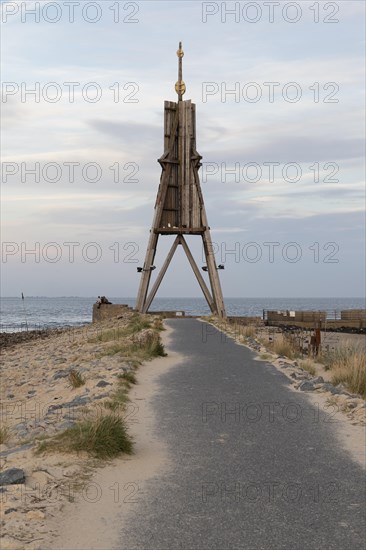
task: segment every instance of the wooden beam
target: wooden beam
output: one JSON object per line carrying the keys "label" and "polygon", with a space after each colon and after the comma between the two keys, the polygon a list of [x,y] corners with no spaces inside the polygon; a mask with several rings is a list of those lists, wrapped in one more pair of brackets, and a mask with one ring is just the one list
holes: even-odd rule
{"label": "wooden beam", "polygon": [[213,299],[207,286],[194,259],[190,250],[182,234],[179,238],[185,252],[192,268],[200,286],[208,304],[212,313],[215,313],[215,307]]}
{"label": "wooden beam", "polygon": [[142,312],[145,313],[147,312],[165,274],[173,256],[180,241],[180,237],[178,235],[173,243],[173,244],[161,269],[149,294],[146,300],[142,309]]}

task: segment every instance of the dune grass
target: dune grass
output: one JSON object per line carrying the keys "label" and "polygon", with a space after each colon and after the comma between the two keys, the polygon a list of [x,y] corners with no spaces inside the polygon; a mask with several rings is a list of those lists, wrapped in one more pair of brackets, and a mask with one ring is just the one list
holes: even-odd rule
{"label": "dune grass", "polygon": [[118,354],[122,355],[125,358],[130,358],[142,361],[149,360],[161,356],[166,356],[167,354],[158,334],[154,334],[144,342],[139,343],[127,340],[113,344],[104,349],[100,354],[100,356],[110,356]]}
{"label": "dune grass", "polygon": [[127,372],[125,372],[121,374],[118,375],[118,378],[126,381],[126,383],[130,385],[132,384],[136,384],[137,382],[135,373],[131,371]]}
{"label": "dune grass", "polygon": [[[144,329],[153,327],[152,326],[151,318],[148,315],[136,314],[132,316],[127,325],[114,328],[105,329],[100,332],[95,336],[88,339],[89,343],[99,343],[122,340],[137,333]],[[157,324],[152,328],[156,328],[157,330],[161,330],[160,326],[161,325]]]}
{"label": "dune grass", "polygon": [[68,377],[69,382],[72,388],[76,389],[84,385],[85,385],[85,378],[79,372],[74,369],[72,369],[69,374]]}
{"label": "dune grass", "polygon": [[313,361],[310,359],[306,359],[299,361],[299,366],[305,370],[310,374],[314,376],[316,375],[316,368]]}
{"label": "dune grass", "polygon": [[333,384],[343,383],[351,392],[359,394],[364,398],[366,398],[366,356],[364,350],[358,347],[353,347],[343,346],[330,354],[326,359],[326,365],[327,369],[331,370],[332,376],[331,380]]}
{"label": "dune grass", "polygon": [[124,420],[120,416],[110,413],[95,418],[91,418],[80,422],[51,438],[40,442],[36,451],[37,454],[48,452],[86,452],[93,457],[101,459],[106,458],[113,458],[123,453],[132,454],[132,442],[127,432]]}
{"label": "dune grass", "polygon": [[0,444],[4,444],[8,442],[10,438],[10,431],[8,427],[9,426],[4,425],[0,427]]}
{"label": "dune grass", "polygon": [[282,355],[290,359],[294,359],[297,355],[296,350],[294,346],[291,341],[282,334],[277,334],[273,344],[273,351],[279,355]]}
{"label": "dune grass", "polygon": [[256,330],[254,326],[253,326],[247,325],[249,326],[240,327],[240,331],[243,337],[244,336],[246,338],[251,337],[255,337],[256,335]]}

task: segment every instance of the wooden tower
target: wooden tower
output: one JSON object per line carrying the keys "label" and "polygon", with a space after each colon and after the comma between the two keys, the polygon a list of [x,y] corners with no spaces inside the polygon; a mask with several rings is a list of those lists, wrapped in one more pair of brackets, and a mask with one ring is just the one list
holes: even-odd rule
{"label": "wooden tower", "polygon": [[[198,173],[202,157],[196,152],[196,124],[195,105],[189,100],[182,101],[186,88],[182,78],[182,60],[184,53],[180,42],[177,54],[179,59],[178,80],[175,86],[178,97],[178,102],[164,101],[164,154],[158,160],[162,168],[162,172],[155,207],[155,211],[143,268],[138,268],[142,275],[137,298],[136,310],[143,313],[147,312],[154,298],[178,245],[182,245],[204,295],[213,314],[222,318],[226,317],[224,302],[210,235]],[[149,287],[158,241],[160,235],[177,235],[150,292]],[[207,265],[202,268],[208,272],[210,289],[205,282],[184,237],[186,234],[201,236]]]}

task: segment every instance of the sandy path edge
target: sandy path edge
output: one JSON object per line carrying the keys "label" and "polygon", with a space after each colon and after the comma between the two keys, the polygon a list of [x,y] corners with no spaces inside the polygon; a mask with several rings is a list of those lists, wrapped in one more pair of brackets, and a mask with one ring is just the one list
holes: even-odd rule
{"label": "sandy path edge", "polygon": [[153,435],[154,417],[152,410],[152,401],[157,398],[159,388],[158,377],[183,361],[184,357],[170,349],[170,337],[173,329],[165,325],[166,330],[161,333],[161,339],[168,352],[168,357],[160,357],[141,366],[137,374],[138,384],[131,389],[130,396],[131,402],[129,420],[129,431],[135,442],[134,455],[117,459],[104,467],[97,469],[88,482],[83,492],[76,495],[75,502],[66,504],[61,513],[61,517],[56,517],[53,521],[53,537],[42,541],[42,550],[109,550],[120,547],[120,541],[123,531],[123,525],[130,515],[135,513],[139,501],[143,496],[144,482],[155,475],[170,462],[165,445]]}

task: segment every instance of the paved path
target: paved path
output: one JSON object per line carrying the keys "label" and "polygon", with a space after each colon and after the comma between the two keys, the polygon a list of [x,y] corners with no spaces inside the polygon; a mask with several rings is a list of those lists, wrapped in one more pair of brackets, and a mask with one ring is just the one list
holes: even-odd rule
{"label": "paved path", "polygon": [[145,490],[139,497],[136,512],[121,535],[121,548],[157,550],[187,549],[306,550],[360,550],[365,548],[364,473],[337,444],[331,416],[311,405],[305,395],[290,390],[288,379],[268,363],[253,361],[254,354],[245,347],[237,345],[217,330],[196,320],[169,320],[173,330],[172,348],[185,355],[187,360],[161,377],[161,392],[155,404],[159,435],[167,444],[171,454],[171,468],[149,481]]}

